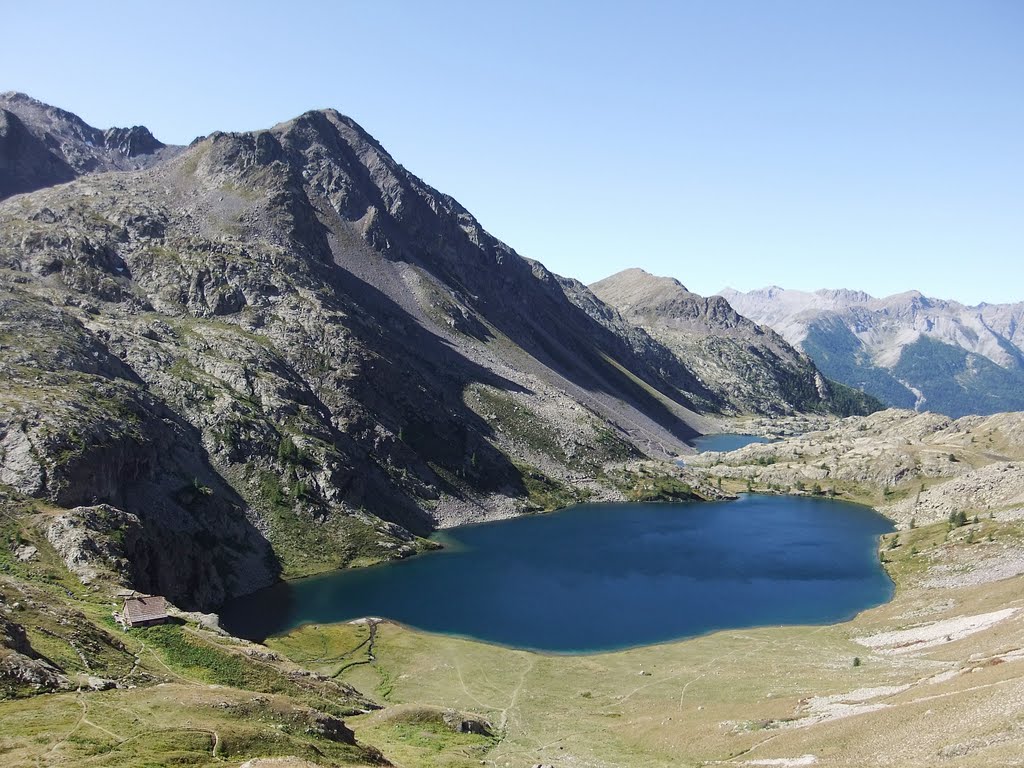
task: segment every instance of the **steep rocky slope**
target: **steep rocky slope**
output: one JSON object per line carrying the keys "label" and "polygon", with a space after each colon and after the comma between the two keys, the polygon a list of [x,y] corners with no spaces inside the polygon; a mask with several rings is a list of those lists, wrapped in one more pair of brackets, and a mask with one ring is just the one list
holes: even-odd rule
{"label": "steep rocky slope", "polygon": [[777,330],[785,339],[808,354],[827,376],[872,394],[889,405],[937,412],[956,417],[971,414],[987,414],[1024,409],[1024,302],[1004,305],[982,304],[975,307],[926,297],[915,291],[878,299],[860,291],[826,290],[809,293],[772,287],[744,293],[728,289],[720,293],[742,314]]}
{"label": "steep rocky slope", "polygon": [[186,606],[205,606],[276,578],[414,552],[434,527],[633,492],[609,464],[676,455],[723,401],[665,348],[635,328],[613,328],[596,321],[567,297],[558,278],[487,234],[467,211],[402,168],[356,123],[332,110],[311,112],[266,131],[206,136],[179,153],[158,150],[137,170],[126,170],[75,117],[17,95],[5,101],[24,126],[48,125],[49,136],[85,136],[60,142],[58,154],[79,178],[0,202],[0,300],[4,305],[0,363],[0,482],[71,511],[54,535],[58,551],[71,551],[60,535],[72,536],[80,548],[107,551],[110,540],[124,541],[125,583],[166,593]]}
{"label": "steep rocky slope", "polygon": [[794,349],[779,335],[741,316],[721,296],[703,297],[689,291],[676,279],[654,276],[640,269],[628,269],[589,286],[600,302],[616,309],[625,320],[641,328],[667,347],[681,363],[695,372],[703,385],[720,396],[733,413],[780,414],[820,411],[843,414],[866,413],[881,406],[871,398],[825,379],[808,358]]}

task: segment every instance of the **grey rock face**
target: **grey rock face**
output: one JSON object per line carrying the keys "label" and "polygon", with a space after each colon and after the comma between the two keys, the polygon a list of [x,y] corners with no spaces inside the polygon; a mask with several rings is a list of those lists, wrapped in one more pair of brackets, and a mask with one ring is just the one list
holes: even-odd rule
{"label": "grey rock face", "polygon": [[69,112],[44,104],[22,93],[0,92],[0,199],[16,194],[66,182],[86,173],[144,168],[180,152],[180,147],[169,147],[160,142],[144,127],[96,129]]}
{"label": "grey rock face", "polygon": [[0,199],[23,192],[72,180],[77,175],[64,158],[53,152],[47,147],[43,140],[32,133],[15,113],[0,107]]}
{"label": "grey rock face", "polygon": [[69,680],[48,662],[38,656],[29,643],[24,629],[21,625],[0,616],[0,677],[19,685],[26,685],[36,689],[54,690],[69,687]]}

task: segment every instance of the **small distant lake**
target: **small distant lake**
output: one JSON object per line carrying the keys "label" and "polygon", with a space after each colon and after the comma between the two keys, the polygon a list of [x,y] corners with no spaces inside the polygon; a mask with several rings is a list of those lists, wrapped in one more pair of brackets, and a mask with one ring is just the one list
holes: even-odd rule
{"label": "small distant lake", "polygon": [[739,434],[710,434],[697,437],[690,441],[690,445],[699,452],[726,452],[736,450],[750,444],[776,442],[771,438],[755,435]]}
{"label": "small distant lake", "polygon": [[722,629],[765,625],[833,623],[891,599],[893,585],[877,560],[877,536],[893,529],[889,521],[869,508],[829,499],[751,495],[732,502],[653,504],[585,504],[559,512],[459,528],[439,536],[447,549],[398,562],[279,584],[228,603],[220,612],[222,624],[232,633],[258,641],[307,623],[330,623],[368,616],[385,617],[423,630],[457,635],[515,647],[562,653],[594,652],[663,642]]}

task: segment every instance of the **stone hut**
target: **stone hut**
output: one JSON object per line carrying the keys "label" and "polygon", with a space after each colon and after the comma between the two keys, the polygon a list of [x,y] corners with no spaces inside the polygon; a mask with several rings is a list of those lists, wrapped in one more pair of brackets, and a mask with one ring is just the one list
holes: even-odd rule
{"label": "stone hut", "polygon": [[169,619],[166,600],[161,596],[134,596],[126,599],[119,618],[121,624],[127,628],[149,626],[167,623]]}

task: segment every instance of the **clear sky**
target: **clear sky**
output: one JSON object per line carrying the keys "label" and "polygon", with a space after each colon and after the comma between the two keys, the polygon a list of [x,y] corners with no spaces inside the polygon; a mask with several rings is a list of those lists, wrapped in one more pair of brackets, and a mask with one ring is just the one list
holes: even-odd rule
{"label": "clear sky", "polygon": [[910,289],[967,302],[1024,300],[1024,3],[1017,0],[694,0],[674,2],[444,2],[365,0],[361,2],[60,2],[3,0],[4,45],[0,47],[0,90],[18,90],[75,112],[95,126],[145,124],[163,141],[182,143],[215,130],[245,130],[271,126],[311,108],[332,106],[360,121],[405,167],[461,201],[494,234],[555,271],[590,282],[632,265],[678,278],[693,290],[707,294],[728,285],[744,290],[772,284],[795,288],[850,287],[881,295]]}

